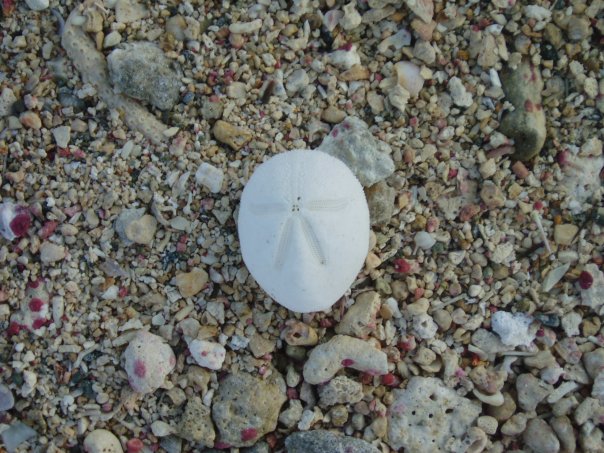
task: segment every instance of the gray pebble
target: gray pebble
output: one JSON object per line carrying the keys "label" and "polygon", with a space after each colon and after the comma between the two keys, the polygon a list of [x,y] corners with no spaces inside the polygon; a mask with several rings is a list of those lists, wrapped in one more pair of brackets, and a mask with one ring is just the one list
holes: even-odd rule
{"label": "gray pebble", "polygon": [[162,110],[170,110],[177,102],[181,85],[180,78],[170,67],[170,62],[165,56],[160,48],[151,43],[143,42],[126,44],[115,50],[107,58],[109,72],[111,80],[116,89],[132,98],[146,102]]}
{"label": "gray pebble", "polygon": [[534,418],[529,421],[523,436],[526,447],[527,446],[535,453],[558,453],[560,450],[560,442],[547,422],[539,418]]}
{"label": "gray pebble", "polygon": [[363,440],[347,436],[341,436],[326,430],[314,430],[306,432],[297,432],[292,434],[286,438],[285,443],[286,449],[288,453],[316,453],[335,452],[358,453],[379,453],[379,450],[367,442]]}

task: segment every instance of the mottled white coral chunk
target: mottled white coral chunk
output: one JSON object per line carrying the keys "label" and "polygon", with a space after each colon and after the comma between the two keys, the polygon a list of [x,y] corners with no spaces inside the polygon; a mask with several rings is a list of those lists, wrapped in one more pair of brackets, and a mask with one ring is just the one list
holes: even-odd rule
{"label": "mottled white coral chunk", "polygon": [[127,373],[131,387],[137,392],[142,393],[150,393],[162,386],[168,374],[173,370],[176,363],[175,355],[169,345],[164,342],[162,338],[146,331],[139,331],[130,342],[124,354],[125,362],[125,369]]}
{"label": "mottled white coral chunk", "polygon": [[536,335],[536,329],[531,329],[530,327],[533,321],[532,317],[524,313],[513,313],[502,311],[496,311],[491,318],[491,324],[492,330],[498,334],[503,344],[513,347],[522,345],[527,346],[531,344]]}
{"label": "mottled white coral chunk", "polygon": [[214,370],[218,370],[221,368],[226,356],[226,350],[221,344],[203,340],[194,340],[189,343],[189,350],[193,358],[200,366]]}

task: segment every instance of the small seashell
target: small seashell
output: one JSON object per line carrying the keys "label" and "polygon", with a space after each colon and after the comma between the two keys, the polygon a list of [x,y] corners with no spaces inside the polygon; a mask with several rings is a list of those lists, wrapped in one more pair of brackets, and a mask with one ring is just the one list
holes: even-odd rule
{"label": "small seashell", "polygon": [[395,64],[394,69],[399,85],[406,89],[412,97],[417,97],[424,85],[424,81],[420,74],[420,67],[410,62],[402,61]]}
{"label": "small seashell", "polygon": [[570,267],[570,262],[565,264],[557,267],[551,270],[544,279],[542,283],[542,292],[549,292],[564,276]]}
{"label": "small seashell", "polygon": [[488,405],[493,406],[500,406],[504,404],[504,398],[502,393],[500,392],[491,395],[487,394],[481,392],[474,388],[473,392],[476,397],[481,401]]}
{"label": "small seashell", "polygon": [[340,10],[331,10],[324,14],[323,20],[323,24],[328,31],[333,31],[338,24],[340,20],[344,17],[344,12]]}

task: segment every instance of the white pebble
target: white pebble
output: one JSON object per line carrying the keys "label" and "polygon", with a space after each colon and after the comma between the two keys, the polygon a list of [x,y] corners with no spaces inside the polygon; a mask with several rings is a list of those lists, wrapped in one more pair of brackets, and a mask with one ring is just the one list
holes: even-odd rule
{"label": "white pebble", "polygon": [[62,148],[66,148],[70,141],[70,136],[71,128],[68,126],[60,126],[52,129],[52,133],[56,143],[58,147]]}
{"label": "white pebble", "polygon": [[294,94],[300,91],[304,88],[309,84],[309,78],[307,72],[303,69],[298,69],[291,73],[288,77],[285,85],[286,89],[289,94]]}
{"label": "white pebble", "polygon": [[456,77],[452,77],[449,81],[447,85],[448,88],[454,103],[458,106],[463,107],[468,107],[473,104],[472,94],[468,93],[460,78]]}
{"label": "white pebble", "polygon": [[361,62],[359,54],[357,53],[357,49],[354,44],[349,50],[337,50],[327,55],[327,59],[329,63],[333,65],[342,69],[349,69],[353,66]]}
{"label": "white pebble", "polygon": [[308,431],[312,425],[312,423],[314,419],[314,411],[310,410],[311,409],[307,409],[303,411],[301,419],[298,424],[298,429],[301,431]]}
{"label": "white pebble", "polygon": [[164,437],[174,433],[176,430],[167,423],[160,420],[155,420],[151,425],[151,429],[154,435],[158,437]]}
{"label": "white pebble", "polygon": [[438,328],[437,324],[433,321],[432,317],[427,314],[421,314],[414,317],[413,320],[413,328],[420,338],[425,339],[429,339],[433,338],[436,334]]}
{"label": "white pebble", "polygon": [[189,345],[189,350],[193,358],[200,366],[214,370],[218,370],[221,368],[226,356],[226,349],[221,344],[202,340],[192,340]]}
{"label": "white pebble", "polygon": [[200,166],[196,172],[195,177],[197,184],[202,185],[209,189],[213,193],[221,192],[220,191],[223,183],[224,177],[223,171],[209,164],[204,162]]}
{"label": "white pebble", "polygon": [[436,241],[430,233],[423,231],[419,231],[415,236],[414,240],[417,247],[423,250],[427,250],[431,249],[434,245]]}
{"label": "white pebble", "polygon": [[408,91],[411,97],[417,97],[424,85],[424,79],[420,76],[421,68],[413,63],[406,61],[402,61],[394,64],[394,69],[397,78],[398,84]]}
{"label": "white pebble", "polygon": [[10,114],[12,109],[12,105],[18,100],[11,89],[6,86],[2,91],[0,95],[0,118],[6,116]]}
{"label": "white pebble", "polygon": [[482,287],[479,285],[471,285],[468,292],[468,295],[473,298],[478,297],[482,290]]}
{"label": "white pebble", "polygon": [[568,337],[579,335],[580,332],[579,327],[582,321],[583,321],[582,317],[579,313],[572,311],[563,316],[561,320],[562,327]]}
{"label": "white pebble", "polygon": [[41,11],[49,7],[49,0],[26,0],[26,3],[31,10],[37,11]]}

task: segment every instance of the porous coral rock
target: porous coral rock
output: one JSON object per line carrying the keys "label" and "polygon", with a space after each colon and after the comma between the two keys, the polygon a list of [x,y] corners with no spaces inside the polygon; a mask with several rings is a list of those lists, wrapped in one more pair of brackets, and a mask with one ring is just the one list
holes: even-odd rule
{"label": "porous coral rock", "polygon": [[453,389],[445,387],[442,381],[436,378],[412,377],[404,390],[397,389],[393,391],[394,399],[388,411],[388,444],[395,449],[403,449],[409,451],[450,451],[452,443],[461,447],[464,436],[481,411],[480,406],[465,398],[458,396]]}

